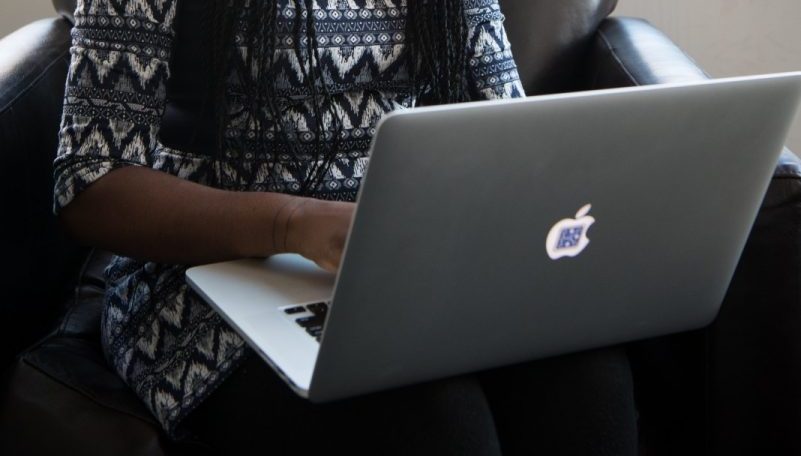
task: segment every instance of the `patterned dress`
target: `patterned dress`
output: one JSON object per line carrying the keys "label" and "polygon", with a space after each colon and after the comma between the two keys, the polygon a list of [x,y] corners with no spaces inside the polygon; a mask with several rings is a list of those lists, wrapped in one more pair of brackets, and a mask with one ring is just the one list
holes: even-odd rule
{"label": "patterned dress", "polygon": [[[229,80],[228,89],[232,118],[225,136],[244,138],[245,150],[225,150],[220,159],[167,147],[159,141],[159,128],[169,97],[168,85],[178,0],[78,0],[59,149],[55,164],[55,209],[56,214],[84,189],[113,169],[126,166],[144,166],[207,185],[212,172],[223,172],[229,190],[294,191],[302,178],[283,165],[291,158],[272,128],[266,128],[268,147],[247,147],[253,132],[247,114],[236,115],[245,101],[242,88]],[[107,359],[147,406],[169,434],[175,435],[179,423],[234,370],[248,351],[243,341],[212,309],[188,289],[184,276],[186,266],[141,261],[116,256],[106,270],[107,284],[106,304],[102,319],[102,342]],[[406,0],[315,0],[313,8],[321,68],[343,126],[340,151],[317,192],[320,198],[354,201],[369,158],[367,152],[378,121],[391,110],[412,108],[415,104],[404,55]],[[464,0],[468,30],[468,85],[472,99],[491,99],[524,96],[496,0]],[[311,97],[293,46],[295,16],[308,14],[302,1],[278,0],[278,42],[274,61],[279,105],[285,121],[293,125],[306,164],[320,158],[315,145]],[[229,163],[242,158],[242,153],[251,175],[245,176]],[[277,175],[266,172],[271,163],[280,171]],[[235,54],[244,59],[248,50],[240,47]]]}

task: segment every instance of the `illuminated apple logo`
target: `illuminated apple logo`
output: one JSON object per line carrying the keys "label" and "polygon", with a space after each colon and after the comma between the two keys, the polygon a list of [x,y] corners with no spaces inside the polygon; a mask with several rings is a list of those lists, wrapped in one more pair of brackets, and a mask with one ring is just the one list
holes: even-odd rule
{"label": "illuminated apple logo", "polygon": [[574,257],[580,254],[588,245],[590,241],[587,235],[589,228],[593,225],[595,221],[594,217],[588,215],[592,206],[589,204],[580,209],[577,213],[574,219],[563,219],[556,223],[550,231],[546,240],[546,250],[549,256],[553,260],[557,260],[564,257]]}

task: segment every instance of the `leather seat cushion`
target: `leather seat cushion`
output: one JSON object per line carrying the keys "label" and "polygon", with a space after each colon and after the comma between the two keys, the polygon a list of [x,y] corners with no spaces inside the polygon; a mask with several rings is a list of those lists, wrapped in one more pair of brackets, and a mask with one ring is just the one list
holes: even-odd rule
{"label": "leather seat cushion", "polygon": [[[102,354],[99,331],[104,291],[103,271],[111,256],[104,252],[92,252],[82,270],[80,281],[62,323],[54,333],[21,355],[4,379],[0,399],[0,454],[72,454],[159,455],[191,450],[192,454],[206,453],[209,448],[190,442],[178,445],[169,441],[156,421],[130,388],[109,367]],[[89,437],[85,431],[92,430]]]}

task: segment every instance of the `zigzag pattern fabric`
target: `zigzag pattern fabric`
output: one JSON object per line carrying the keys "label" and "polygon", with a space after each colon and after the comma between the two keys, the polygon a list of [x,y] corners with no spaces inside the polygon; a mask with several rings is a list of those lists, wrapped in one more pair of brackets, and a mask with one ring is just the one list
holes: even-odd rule
{"label": "zigzag pattern fabric", "polygon": [[[278,104],[283,116],[265,127],[267,147],[257,147],[251,141],[255,121],[244,114],[245,90],[231,77],[228,86],[231,118],[225,136],[243,139],[245,150],[226,149],[219,164],[211,157],[174,150],[159,143],[159,127],[165,108],[178,0],[78,0],[58,155],[55,161],[54,212],[58,212],[87,187],[112,170],[126,166],[145,166],[208,185],[216,168],[230,190],[297,192],[306,170],[322,157],[315,147],[315,115],[304,74],[308,74],[305,60],[296,58],[294,24],[298,15],[313,14],[318,43],[302,42],[305,49],[312,44],[320,51],[319,65],[343,127],[337,157],[315,193],[320,198],[353,201],[369,160],[368,149],[378,122],[387,112],[415,107],[404,49],[407,0],[315,0],[310,11],[293,0],[278,0],[278,44],[274,61]],[[115,257],[106,272],[108,286],[102,324],[103,348],[108,359],[168,432],[177,436],[179,423],[236,367],[247,351],[245,343],[211,308],[187,288],[184,277],[186,267]],[[469,96],[476,100],[524,96],[497,0],[464,0],[468,30]],[[291,128],[305,167],[289,167],[290,151],[275,128],[278,121]],[[320,119],[327,134],[322,141],[333,141],[330,114]],[[239,46],[237,55],[244,61],[250,49]],[[246,167],[232,165],[243,158]],[[280,172],[268,173],[270,165]]]}

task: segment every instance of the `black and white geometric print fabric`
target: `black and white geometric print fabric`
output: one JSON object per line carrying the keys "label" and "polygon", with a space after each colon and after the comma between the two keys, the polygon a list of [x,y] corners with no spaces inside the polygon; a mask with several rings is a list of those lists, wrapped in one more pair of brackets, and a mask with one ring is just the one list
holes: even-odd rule
{"label": "black and white geometric print fabric", "polygon": [[[58,212],[88,186],[115,168],[134,165],[153,168],[188,180],[209,184],[212,170],[219,170],[232,190],[295,191],[303,178],[285,164],[292,158],[271,124],[266,127],[267,147],[248,147],[254,124],[245,114],[233,115],[225,134],[242,139],[231,144],[245,144],[245,150],[223,150],[221,163],[212,163],[212,158],[169,148],[159,142],[159,128],[165,107],[178,0],[78,0],[58,153],[55,163],[54,211]],[[311,12],[294,0],[278,0],[278,44],[274,61],[278,102],[283,119],[297,134],[298,148],[307,167],[321,158],[316,148],[314,107],[295,48],[294,22],[298,15],[314,14],[320,68],[343,126],[339,152],[316,194],[321,198],[353,201],[368,163],[368,149],[379,120],[390,111],[411,108],[415,105],[403,52],[405,40],[406,0],[314,0]],[[185,267],[115,257],[106,272],[108,287],[102,323],[103,346],[109,362],[145,403],[168,432],[175,433],[178,423],[233,370],[246,351],[244,342],[213,310],[187,288],[184,278]],[[497,0],[464,0],[468,30],[468,86],[473,100],[524,96]],[[244,90],[231,79],[228,88],[230,114],[243,112]],[[334,122],[325,115],[322,120],[324,132]],[[238,54],[243,59],[249,50],[240,46]],[[232,165],[243,158],[249,167]],[[270,165],[280,172],[268,173]]]}

